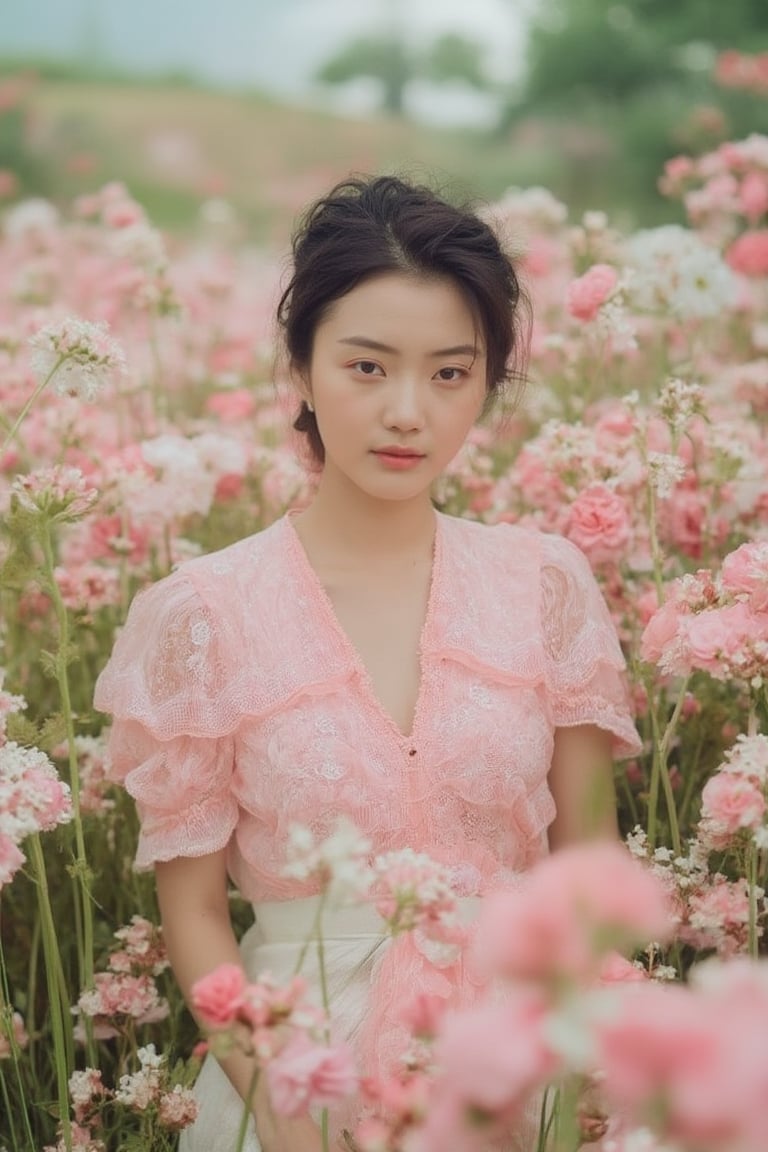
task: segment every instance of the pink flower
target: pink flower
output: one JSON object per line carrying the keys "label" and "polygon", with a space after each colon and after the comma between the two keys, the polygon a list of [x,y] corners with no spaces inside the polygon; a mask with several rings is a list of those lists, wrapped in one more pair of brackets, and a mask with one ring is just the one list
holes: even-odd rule
{"label": "pink flower", "polygon": [[8,1031],[7,1017],[0,1016],[0,1060],[11,1056],[12,1052],[11,1036],[16,1048],[21,1049],[27,1047],[29,1040],[22,1017],[17,1011],[10,1014],[10,1035]]}
{"label": "pink flower", "polygon": [[744,594],[749,597],[750,606],[755,612],[768,610],[768,541],[753,541],[743,544],[725,557],[722,563],[720,575],[722,585],[728,591],[737,595]]}
{"label": "pink flower", "polygon": [[751,223],[757,222],[768,210],[768,174],[751,170],[743,178],[739,191],[739,197],[744,214]]}
{"label": "pink flower", "polygon": [[598,977],[600,984],[606,985],[639,983],[648,980],[648,974],[645,969],[631,962],[619,953],[612,951],[606,955],[599,969]]}
{"label": "pink flower", "polygon": [[585,322],[594,319],[600,308],[614,291],[618,279],[616,270],[612,266],[604,264],[594,264],[585,274],[571,282],[567,291],[567,307],[569,314]]}
{"label": "pink flower", "polygon": [[7,835],[0,831],[0,889],[12,880],[15,874],[24,863],[26,858],[15,842]]}
{"label": "pink flower", "polygon": [[584,552],[592,562],[598,562],[618,559],[631,536],[631,522],[625,501],[605,485],[595,483],[579,494],[572,505],[566,532],[568,538]]}
{"label": "pink flower", "polygon": [[669,653],[678,638],[681,624],[682,606],[673,598],[669,598],[651,617],[641,635],[640,652],[641,658],[648,663],[659,663],[665,655]]}
{"label": "pink flower", "polygon": [[234,1024],[243,1005],[247,981],[244,970],[238,964],[224,963],[194,983],[191,990],[192,1004],[205,1026],[213,1028],[222,1028]]}
{"label": "pink flower", "polygon": [[546,1001],[534,991],[518,989],[499,1003],[490,1003],[446,1017],[435,1047],[435,1058],[439,1070],[434,1093],[423,1125],[419,1129],[419,1148],[426,1152],[444,1152],[448,1148],[487,1148],[490,1135],[504,1129],[518,1118],[536,1090],[554,1076],[560,1064],[547,1036],[548,1015]]}
{"label": "pink flower", "polygon": [[63,321],[41,328],[30,340],[34,352],[32,362],[33,371],[40,382],[56,377],[56,391],[62,395],[78,396],[90,402],[94,401],[110,378],[122,376],[126,371],[125,355],[118,344],[110,337],[106,323],[94,323],[67,316]]}
{"label": "pink flower", "polygon": [[726,253],[726,260],[734,270],[747,277],[754,278],[760,278],[768,275],[768,229],[762,229],[745,232],[735,240]]}
{"label": "pink flower", "polygon": [[766,802],[761,788],[756,782],[748,777],[726,772],[719,772],[708,780],[702,792],[702,815],[707,838],[710,843],[714,837],[723,848],[728,840],[743,829],[756,830],[761,824],[766,811]]}
{"label": "pink flower", "polygon": [[689,653],[692,666],[705,671],[718,678],[724,678],[733,674],[733,665],[742,662],[742,654],[745,647],[759,632],[756,620],[743,603],[737,603],[732,605],[713,609],[686,617],[683,624],[684,640]]}
{"label": "pink flower", "polygon": [[275,1109],[280,1115],[295,1116],[306,1112],[313,1106],[327,1106],[355,1092],[359,1082],[350,1050],[345,1046],[326,1046],[314,1044],[304,1032],[297,1032],[294,1036],[266,1067],[270,1098]]}
{"label": "pink flower", "polygon": [[213,393],[206,401],[206,410],[219,417],[223,422],[236,424],[252,416],[255,408],[255,403],[253,395],[249,390],[240,388],[229,391]]}
{"label": "pink flower", "polygon": [[511,980],[525,980],[559,985],[562,981],[589,980],[597,976],[605,953],[613,948],[624,950],[634,945],[668,937],[671,927],[669,907],[662,884],[618,843],[603,841],[563,849],[537,864],[527,876],[524,884],[512,891],[499,892],[484,899],[478,921],[475,948],[478,963],[490,972]]}

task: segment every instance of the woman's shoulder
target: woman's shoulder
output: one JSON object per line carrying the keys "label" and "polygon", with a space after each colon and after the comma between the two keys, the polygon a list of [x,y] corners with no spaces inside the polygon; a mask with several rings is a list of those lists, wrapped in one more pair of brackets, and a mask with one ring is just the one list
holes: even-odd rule
{"label": "woman's shoulder", "polygon": [[582,551],[564,536],[544,530],[533,524],[500,521],[493,524],[440,513],[445,533],[458,547],[465,547],[470,555],[480,561],[495,557],[504,562],[526,561],[528,565],[535,563],[539,568],[550,567],[581,568],[588,563]]}
{"label": "woman's shoulder", "polygon": [[269,584],[279,585],[284,576],[285,554],[282,538],[282,518],[265,528],[221,548],[183,561],[168,575],[154,584],[141,595],[151,592],[153,599],[176,598],[185,593],[218,613],[236,604],[243,589],[253,590],[256,583],[262,595],[266,594]]}

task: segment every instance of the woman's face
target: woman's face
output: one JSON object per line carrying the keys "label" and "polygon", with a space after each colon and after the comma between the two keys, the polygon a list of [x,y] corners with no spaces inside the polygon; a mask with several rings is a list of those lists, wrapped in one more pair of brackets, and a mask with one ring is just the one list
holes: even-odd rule
{"label": "woman's face", "polygon": [[313,404],[326,455],[324,475],[380,500],[406,500],[428,494],[432,484],[459,450],[482,409],[486,394],[486,354],[474,318],[459,289],[449,280],[390,273],[367,280],[334,303],[316,329],[310,366],[303,379],[303,393]]}

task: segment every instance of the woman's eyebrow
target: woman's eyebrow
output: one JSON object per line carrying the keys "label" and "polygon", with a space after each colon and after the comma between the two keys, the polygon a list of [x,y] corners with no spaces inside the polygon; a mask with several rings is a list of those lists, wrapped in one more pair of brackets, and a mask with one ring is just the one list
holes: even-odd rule
{"label": "woman's eyebrow", "polygon": [[[399,350],[386,344],[364,336],[353,336],[339,339],[338,343],[393,354],[397,354]],[[476,356],[478,349],[474,344],[460,344],[450,347],[436,350],[428,355],[435,357],[461,355]]]}

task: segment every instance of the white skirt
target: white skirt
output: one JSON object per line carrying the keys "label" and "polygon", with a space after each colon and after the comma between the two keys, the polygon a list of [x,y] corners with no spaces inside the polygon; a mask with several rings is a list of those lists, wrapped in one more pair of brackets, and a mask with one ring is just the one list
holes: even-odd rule
{"label": "white skirt", "polygon": [[[365,1022],[373,981],[392,940],[381,932],[381,917],[369,906],[359,905],[338,909],[325,909],[322,918],[324,956],[333,1038],[354,1044]],[[239,943],[245,969],[253,982],[267,971],[278,983],[287,982],[295,973],[303,950],[301,974],[308,982],[310,996],[319,1007],[321,1000],[317,947],[313,939],[306,947],[313,930],[319,897],[264,903],[254,907],[256,921]],[[214,1056],[207,1054],[193,1090],[200,1109],[195,1123],[180,1134],[179,1152],[236,1152],[245,1105]],[[516,1132],[504,1152],[532,1152],[536,1148],[541,1099],[532,1100]],[[331,1149],[343,1148],[342,1143],[334,1143],[341,1126],[354,1127],[355,1113],[341,1110],[336,1114],[331,1110]],[[263,1152],[250,1116],[242,1152]],[[476,900],[461,900],[463,916],[471,920],[476,910]]]}
{"label": "white skirt", "polygon": [[[389,941],[382,933],[380,917],[370,907],[354,906],[347,908],[324,910],[322,922],[324,958],[334,1037],[353,1042],[365,1016],[368,995],[375,968]],[[317,896],[304,899],[265,903],[254,907],[256,922],[244,935],[240,944],[244,965],[250,979],[255,980],[268,971],[277,982],[287,982],[295,974],[300,956],[311,933],[318,905]],[[179,1152],[235,1152],[244,1110],[244,1103],[215,1058],[208,1054],[193,1090],[200,1109],[195,1123],[180,1134]],[[321,1005],[318,957],[315,942],[311,941],[302,962],[301,974],[308,982],[311,998]],[[252,1116],[249,1121],[242,1152],[262,1152]]]}

